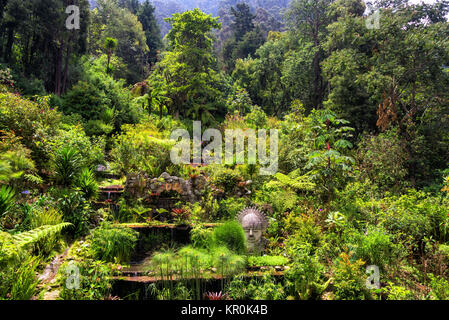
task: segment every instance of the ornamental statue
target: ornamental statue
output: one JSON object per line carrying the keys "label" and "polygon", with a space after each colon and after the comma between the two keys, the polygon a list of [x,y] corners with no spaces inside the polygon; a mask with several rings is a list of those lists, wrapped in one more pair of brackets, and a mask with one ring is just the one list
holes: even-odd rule
{"label": "ornamental statue", "polygon": [[248,252],[253,253],[261,253],[264,249],[266,240],[262,237],[264,233],[268,227],[268,220],[266,216],[260,211],[254,207],[248,207],[242,210],[238,216],[238,220],[244,230],[247,241],[247,246]]}

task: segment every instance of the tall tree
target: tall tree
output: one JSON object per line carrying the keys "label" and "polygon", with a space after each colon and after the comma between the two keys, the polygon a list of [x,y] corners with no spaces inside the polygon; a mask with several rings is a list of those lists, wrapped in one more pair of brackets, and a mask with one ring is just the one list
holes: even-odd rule
{"label": "tall tree", "polygon": [[127,65],[127,71],[124,76],[128,84],[134,84],[141,81],[144,78],[148,76],[149,70],[146,61],[146,56],[148,52],[148,47],[146,43],[146,37],[138,18],[126,8],[120,8],[115,0],[98,0],[98,8],[93,11],[89,35],[89,49],[91,54],[96,54],[102,50],[104,39],[109,37],[117,39],[118,43],[115,53]]}
{"label": "tall tree", "polygon": [[138,10],[139,10],[140,4],[138,0],[118,0],[118,3],[119,7],[128,9],[128,10],[134,14],[137,14]]}
{"label": "tall tree", "polygon": [[322,76],[321,63],[324,58],[324,53],[322,47],[323,41],[327,33],[326,28],[330,22],[328,13],[328,9],[333,0],[293,0],[290,5],[287,14],[288,21],[291,29],[303,43],[311,43],[315,49],[315,55],[312,63],[313,79],[313,89],[312,103],[315,107],[320,108],[324,99],[326,86]]}
{"label": "tall tree", "polygon": [[234,69],[236,59],[246,58],[250,55],[254,55],[255,51],[265,42],[264,34],[259,26],[255,27],[253,20],[255,19],[255,15],[252,14],[249,6],[244,3],[238,3],[235,8],[231,7],[230,11],[233,22],[231,23],[232,36],[223,43],[221,54],[222,62],[224,66],[224,69],[230,72]]}
{"label": "tall tree", "polygon": [[161,38],[160,29],[155,17],[154,13],[155,9],[148,0],[146,0],[140,7],[137,14],[138,18],[142,25],[143,31],[145,32],[146,42],[149,49],[148,56],[148,62],[152,65],[156,62],[158,53],[162,46],[162,42]]}
{"label": "tall tree", "polygon": [[108,58],[107,64],[106,73],[110,74],[111,73],[110,64],[111,58],[113,53],[117,46],[117,40],[109,37],[105,39],[104,46],[105,49],[107,54],[107,60]]}
{"label": "tall tree", "polygon": [[217,87],[218,76],[215,70],[216,66],[216,61],[213,54],[213,45],[212,30],[221,28],[218,19],[195,9],[181,14],[176,14],[167,19],[173,26],[167,36],[169,43],[169,51],[164,53],[163,58],[157,65],[155,70],[150,79],[153,87],[158,87],[160,92],[164,92],[165,98],[158,101],[165,100],[168,111],[175,116],[188,116],[192,119],[197,119],[207,123],[212,120],[213,115],[220,104],[221,94]]}
{"label": "tall tree", "polygon": [[246,33],[252,31],[254,28],[254,23],[253,21],[255,17],[251,12],[250,7],[245,3],[238,3],[235,8],[231,7],[230,11],[233,17],[233,22],[231,27],[234,32],[234,34],[236,41],[240,41]]}

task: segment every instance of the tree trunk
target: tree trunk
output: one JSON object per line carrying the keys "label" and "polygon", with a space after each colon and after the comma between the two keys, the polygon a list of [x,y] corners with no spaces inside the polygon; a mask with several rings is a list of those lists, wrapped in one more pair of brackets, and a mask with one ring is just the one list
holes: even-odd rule
{"label": "tree trunk", "polygon": [[4,59],[6,62],[10,62],[11,55],[13,43],[14,43],[14,29],[13,27],[9,27],[8,29],[7,40],[6,46],[4,54]]}
{"label": "tree trunk", "polygon": [[65,59],[64,76],[62,86],[62,94],[64,94],[66,90],[67,81],[68,71],[68,67],[70,59],[71,50],[71,46],[70,44],[72,41],[72,36],[71,36],[68,42],[66,55]]}
{"label": "tree trunk", "polygon": [[64,44],[63,39],[57,50],[57,54],[55,66],[55,94],[59,96],[61,95],[61,78],[62,68],[63,52]]}

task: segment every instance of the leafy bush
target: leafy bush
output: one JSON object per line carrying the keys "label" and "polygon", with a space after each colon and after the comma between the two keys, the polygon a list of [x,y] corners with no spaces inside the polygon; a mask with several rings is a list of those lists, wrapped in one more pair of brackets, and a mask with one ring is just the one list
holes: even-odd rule
{"label": "leafy bush", "polygon": [[78,121],[80,119],[74,119],[75,124],[65,124],[61,125],[62,128],[58,130],[56,134],[48,141],[48,146],[52,153],[55,153],[63,148],[64,146],[73,148],[79,153],[82,166],[91,168],[99,164],[104,164],[105,158],[105,137],[89,138],[84,131],[82,126]]}
{"label": "leafy bush", "polygon": [[333,271],[333,280],[335,299],[340,300],[361,300],[371,298],[370,293],[366,286],[366,276],[362,267],[365,263],[361,260],[351,262],[351,256],[344,252],[335,260]]}
{"label": "leafy bush", "polygon": [[95,178],[95,176],[92,170],[88,168],[83,168],[77,178],[76,177],[75,185],[84,195],[86,199],[94,199],[97,197],[98,193],[98,184]]}
{"label": "leafy bush", "polygon": [[436,240],[443,242],[449,240],[448,223],[449,207],[440,201],[439,197],[434,197],[421,191],[412,190],[407,193],[398,197],[394,196],[385,198],[380,201],[380,205],[385,208],[382,216],[385,222],[385,227],[389,229],[392,233],[401,233],[412,237],[417,241],[421,240],[425,237],[431,236]]}
{"label": "leafy bush", "polygon": [[89,204],[81,193],[73,190],[63,189],[56,194],[57,201],[57,205],[59,210],[63,215],[65,221],[72,223],[74,227],[71,231],[72,236],[76,236],[85,235],[89,228],[89,219],[91,215],[92,211]]}
{"label": "leafy bush", "polygon": [[242,182],[242,179],[237,171],[224,167],[216,165],[218,166],[211,166],[211,170],[213,170],[211,173],[212,177],[211,181],[216,187],[220,188],[227,194],[232,193],[237,186],[238,182]]}
{"label": "leafy bush", "polygon": [[244,253],[246,249],[246,238],[243,229],[240,224],[236,221],[229,221],[215,228],[213,235],[213,239],[215,244],[219,246],[222,245],[226,246],[229,249],[238,253]]}
{"label": "leafy bush", "polygon": [[430,282],[430,289],[431,287],[430,295],[431,299],[436,300],[448,300],[449,298],[449,285],[448,280],[444,278],[439,276],[435,276],[432,274],[428,274],[429,277],[431,281]]}
{"label": "leafy bush", "polygon": [[190,233],[191,238],[191,242],[192,242],[194,247],[199,248],[208,248],[211,244],[212,240],[213,230],[210,228],[206,228],[200,224],[198,224],[193,227]]}
{"label": "leafy bush", "polygon": [[309,244],[315,249],[319,247],[322,242],[323,235],[322,234],[322,230],[320,226],[316,224],[313,218],[309,216],[303,214],[299,215],[293,212],[291,212],[286,216],[285,221],[285,232],[290,235],[287,240],[287,246],[292,250],[296,250],[296,247]]}
{"label": "leafy bush", "polygon": [[265,256],[249,256],[248,259],[248,265],[251,266],[283,266],[287,264],[289,260],[288,258],[281,256],[267,256],[263,255]]}
{"label": "leafy bush", "polygon": [[383,192],[388,191],[399,192],[407,185],[405,178],[408,172],[406,165],[408,158],[407,153],[396,132],[389,131],[375,136],[366,136],[359,144],[356,158],[360,173],[362,179],[367,178],[375,183]]}
{"label": "leafy bush", "polygon": [[229,197],[231,198],[224,199],[219,202],[219,214],[218,212],[219,217],[223,219],[227,219],[231,220],[236,218],[239,212],[247,206],[246,200],[243,198],[237,198]]}
{"label": "leafy bush", "polygon": [[12,188],[4,185],[2,185],[0,189],[0,217],[2,216],[10,210],[15,203],[15,193]]}
{"label": "leafy bush", "polygon": [[293,257],[293,262],[290,269],[286,273],[287,286],[289,289],[291,296],[296,297],[302,300],[313,299],[319,299],[329,283],[324,276],[325,268],[323,264],[321,264],[316,254],[312,254],[312,249],[309,244],[297,249]]}
{"label": "leafy bush", "polygon": [[46,97],[39,98],[35,101],[28,100],[21,97],[17,94],[5,93],[0,93],[0,130],[11,131],[21,138],[21,142],[24,146],[32,151],[32,157],[35,161],[38,168],[44,168],[50,158],[49,152],[46,142],[50,140],[55,134],[60,125],[61,114],[57,110],[53,109],[48,105]]}
{"label": "leafy bush", "polygon": [[56,151],[53,161],[54,171],[54,177],[57,184],[62,186],[67,187],[71,186],[75,181],[81,169],[82,161],[80,156],[77,150],[69,146],[64,146]]}
{"label": "leafy bush", "polygon": [[393,243],[393,237],[384,230],[383,228],[370,226],[365,234],[356,233],[352,234],[350,241],[354,249],[354,258],[361,259],[369,265],[377,265],[382,269],[400,259],[401,247]]}
{"label": "leafy bush", "polygon": [[412,292],[406,288],[401,286],[394,285],[390,282],[388,286],[384,288],[385,292],[387,292],[387,300],[413,300],[414,296]]}
{"label": "leafy bush", "polygon": [[126,227],[114,227],[106,223],[95,229],[92,233],[92,249],[96,258],[108,262],[123,262],[128,261],[137,243],[138,237],[138,232]]}
{"label": "leafy bush", "polygon": [[145,123],[133,126],[129,125],[123,126],[121,134],[114,137],[114,145],[111,154],[113,158],[116,170],[124,174],[132,172],[144,172],[148,173],[150,177],[159,177],[165,171],[174,175],[180,170],[172,164],[170,157],[170,152],[176,141],[164,138],[152,124]]}
{"label": "leafy bush", "polygon": [[[61,291],[59,295],[60,298],[66,300],[102,300],[110,298],[112,289],[112,277],[116,269],[116,266],[110,263],[89,259],[78,261],[65,262],[60,268],[58,272]],[[79,275],[79,289],[74,289],[66,284],[68,283],[74,285],[73,278],[77,275]]]}
{"label": "leafy bush", "polygon": [[243,277],[235,277],[228,285],[226,290],[230,297],[235,300],[280,300],[285,299],[286,295],[282,283],[277,283],[273,277],[269,275],[265,275],[260,279],[256,279],[252,278],[248,283]]}
{"label": "leafy bush", "polygon": [[249,125],[249,127],[256,129],[260,129],[266,127],[267,123],[267,117],[265,113],[260,107],[256,106],[252,106],[251,108],[251,112],[249,113],[245,116],[245,120]]}
{"label": "leafy bush", "polygon": [[[83,79],[76,84],[67,94],[63,96],[63,102],[60,109],[66,114],[71,114],[76,113],[81,115],[86,124],[86,132],[88,135],[99,134],[108,134],[113,130],[117,132],[124,123],[136,123],[139,117],[139,110],[136,110],[131,103],[130,96],[124,86],[124,80],[115,81],[112,76],[105,73],[104,68],[101,64],[104,62],[102,58],[94,59],[86,59],[82,61],[83,70]],[[115,112],[113,118],[109,115],[114,108]]]}

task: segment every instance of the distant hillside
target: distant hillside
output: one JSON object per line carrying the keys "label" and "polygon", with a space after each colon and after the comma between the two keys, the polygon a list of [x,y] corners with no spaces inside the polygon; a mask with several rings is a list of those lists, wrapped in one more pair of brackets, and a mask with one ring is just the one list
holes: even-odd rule
{"label": "distant hillside", "polygon": [[[170,17],[173,13],[179,13],[196,8],[214,16],[224,17],[229,11],[230,7],[243,2],[248,4],[256,15],[261,18],[259,22],[272,28],[279,29],[280,23],[282,20],[283,11],[288,5],[291,0],[150,0],[150,1],[156,9],[156,17],[161,29],[162,37],[170,30],[170,25],[164,21],[164,18]],[[92,8],[96,6],[96,0],[89,0]],[[138,1],[142,2],[145,0],[140,0]]]}
{"label": "distant hillside", "polygon": [[252,8],[253,12],[261,16],[266,17],[266,21],[276,21],[279,23],[282,19],[283,11],[291,0],[218,0],[151,0],[156,9],[156,18],[161,27],[162,36],[166,34],[171,27],[162,19],[169,17],[174,13],[182,12],[196,8],[213,15],[222,17],[228,13],[230,7],[243,2],[247,3]]}

